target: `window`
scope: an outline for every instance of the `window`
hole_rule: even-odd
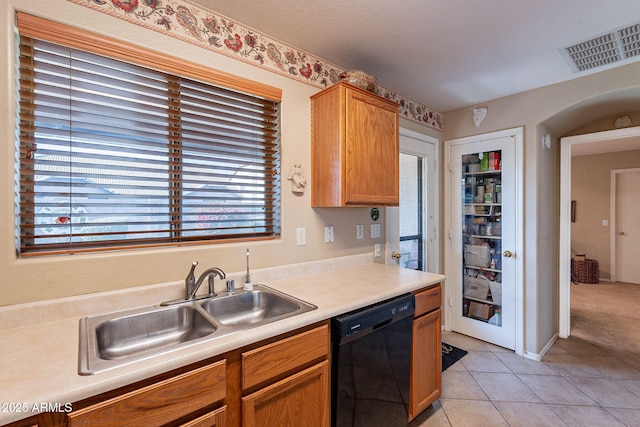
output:
[[[198,66],[137,49],[31,16],[19,14],[19,96],[20,102],[17,171],[19,178],[17,189],[19,252],[22,256],[206,242],[243,238],[271,238],[279,234],[279,180],[280,160],[279,137],[279,93],[263,95],[271,89],[256,85]]]
[[[423,157],[414,154],[400,153],[400,242],[399,251],[402,256],[400,262],[402,267],[417,270],[424,270],[424,228],[423,224],[424,200],[423,178],[424,176]]]

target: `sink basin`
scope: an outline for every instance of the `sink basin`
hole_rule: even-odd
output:
[[[94,367],[98,370],[111,364],[100,362],[117,361],[133,361],[152,356],[184,345],[208,336],[216,332],[217,326],[201,312],[191,305],[182,305],[168,308],[153,307],[142,309],[85,318],[81,319],[80,330],[81,335],[80,364],[80,373],[94,373]]]
[[[103,359],[118,359],[148,350],[188,341],[208,335],[215,331],[216,327],[211,323],[199,312],[188,306],[183,306],[154,311],[111,319],[100,324],[95,330],[98,356]]]
[[[256,325],[268,323],[318,308],[317,307],[286,294],[281,293],[263,285],[255,285],[254,290],[246,292],[242,291],[229,295],[208,300],[201,304],[204,309],[223,325],[235,326],[242,325]]]
[[[93,374],[166,353],[198,343],[221,338],[228,335],[316,309],[316,306],[275,290],[263,285],[255,285],[253,292],[241,290],[234,293],[197,301],[185,301],[169,306],[155,306],[89,317],[80,318],[79,373],[83,375]]]

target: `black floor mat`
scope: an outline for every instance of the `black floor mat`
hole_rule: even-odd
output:
[[[443,342],[442,345],[442,371],[444,371],[456,362],[467,354],[467,351],[461,349],[448,344]]]

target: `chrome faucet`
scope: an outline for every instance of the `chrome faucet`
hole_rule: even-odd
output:
[[[202,273],[196,281],[194,271],[199,262],[195,261],[192,264],[190,271],[185,279],[185,285],[186,293],[185,300],[194,300],[197,292],[204,279],[208,277],[208,284],[209,288],[207,297],[211,297],[216,296],[214,289],[214,279],[216,275],[222,279],[226,279],[226,274],[221,269],[214,267],[209,268]]]
[[[182,303],[216,296],[214,288],[214,279],[216,275],[222,279],[226,279],[226,274],[220,269],[216,267],[213,267],[206,270],[196,279],[195,274],[195,269],[199,262],[194,261],[188,274],[185,279],[185,295],[184,299],[180,299],[162,302],[160,306],[168,306]],[[196,298],[196,294],[200,286],[206,277],[208,280],[208,295]]]

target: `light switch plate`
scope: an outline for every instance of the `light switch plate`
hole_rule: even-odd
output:
[[[377,258],[381,256],[381,246],[379,243],[375,243],[377,244],[374,244],[374,258]]]
[[[362,224],[358,224],[357,227],[356,236],[357,234],[357,239],[360,240],[364,238],[364,229]]]
[[[334,229],[332,225],[330,225],[324,227],[325,239],[325,243],[329,243],[334,242]]]
[[[371,238],[380,238],[381,234],[381,228],[380,224],[371,224]]]

